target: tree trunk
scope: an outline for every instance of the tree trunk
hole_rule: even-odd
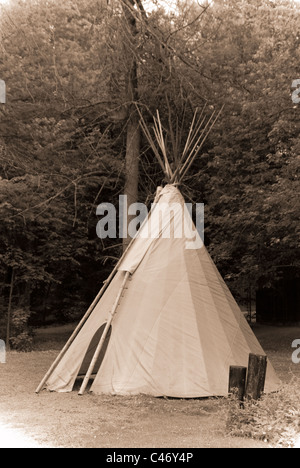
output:
[[[12,302],[14,286],[15,276],[15,271],[13,268],[12,271],[10,286],[9,299],[8,307],[7,320],[6,339],[6,349],[9,350],[10,350],[10,332],[11,320]]]
[[[140,136],[139,121],[135,112],[129,118],[127,130],[126,164],[126,178],[124,190],[124,193],[127,197],[127,207],[137,202],[138,198],[139,165],[140,143]],[[123,238],[123,249],[125,250],[129,244],[131,240],[128,234],[128,226],[133,216],[127,215],[127,227],[126,231],[127,235]]]
[[[139,117],[135,105],[139,98],[138,85],[138,67],[134,52],[136,49],[135,39],[138,33],[135,15],[133,11],[135,4],[135,0],[122,0],[122,5],[127,33],[129,33],[129,39],[127,36],[124,41],[125,54],[128,67],[127,72],[126,95],[126,101],[128,105],[127,140],[126,147],[125,176],[125,184],[124,193],[127,197],[127,206],[137,202],[138,198],[139,164],[141,133],[139,123]],[[127,220],[127,229],[123,241],[123,248],[125,251],[131,240],[128,235],[128,226],[131,220],[130,216],[126,216]]]

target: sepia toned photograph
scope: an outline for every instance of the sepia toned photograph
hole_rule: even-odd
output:
[[[300,448],[300,0],[40,0],[0,0],[0,448],[99,448],[101,463],[200,465],[200,448]]]

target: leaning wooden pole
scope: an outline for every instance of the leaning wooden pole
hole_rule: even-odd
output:
[[[93,357],[86,375],[83,381],[78,395],[83,395],[85,391],[92,374],[97,361],[104,344],[106,338],[111,325],[117,310],[119,303],[120,299],[125,288],[131,272],[126,271],[123,281],[116,299],[111,312],[100,340]]]
[[[212,120],[215,115],[215,112],[213,113],[197,141],[192,150],[190,157],[186,159],[186,160],[179,172],[179,182],[181,182],[192,165],[203,146],[209,135],[214,127],[220,116],[223,110],[225,105],[223,105],[221,109],[212,122]]]
[[[115,275],[119,267],[131,245],[134,240],[133,238],[130,244],[118,262],[113,270],[96,297],[69,339],[66,344],[57,357],[37,388],[36,393],[40,392],[48,379],[60,362],[65,354],[68,350],[78,334],[88,319],[98,303],[111,282]]]
[[[48,379],[51,375],[62,359],[68,350],[78,334],[88,319],[98,303],[115,275],[131,244],[129,244],[127,251],[123,255],[108,278],[93,302],[80,322],[69,339],[64,347],[57,357],[37,388],[35,392],[39,394]]]
[[[105,282],[98,294],[78,325],[69,339],[46,374],[37,388],[35,393],[39,393],[43,388],[46,382],[58,365],[80,331],[88,319],[101,298],[116,273],[119,263],[118,263],[107,280]]]
[[[80,322],[69,339],[64,347],[57,357],[37,388],[36,391],[37,395],[42,390],[45,384],[64,356],[80,331],[92,313],[98,303],[111,282],[115,275],[118,269],[139,233],[148,220],[151,212],[147,216],[142,224],[139,231],[135,237],[131,241],[127,248],[116,265],[93,302]],[[157,193],[155,202],[156,204],[159,198],[159,193]]]

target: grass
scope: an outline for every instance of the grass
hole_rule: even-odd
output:
[[[268,448],[270,443],[248,437],[236,437],[243,434],[243,427],[236,425],[230,434],[228,430],[228,417],[230,413],[230,403],[225,399],[185,400],[160,399],[144,396],[129,397],[86,395],[79,397],[76,392],[69,394],[61,394],[42,392],[39,396],[33,392],[71,332],[71,328],[67,326],[39,331],[35,339],[35,351],[27,354],[13,352],[8,353],[7,364],[0,366],[1,377],[0,382],[0,446],[5,445],[2,434],[9,434],[9,442],[13,444],[12,438],[17,438],[15,443],[21,444],[23,439],[24,446],[85,448],[198,448]],[[300,376],[300,367],[292,363],[291,359],[293,339],[300,338],[300,328],[257,327],[254,331],[263,345],[280,377],[285,383],[289,383],[293,376]]]
[[[284,448],[299,448],[300,440],[300,410],[299,391],[300,379],[295,377],[289,384],[284,384],[278,392],[262,396],[261,400],[255,401],[244,401],[242,412],[236,401],[230,402],[230,410],[228,416],[227,430],[230,435],[241,435],[269,442],[274,446]]]

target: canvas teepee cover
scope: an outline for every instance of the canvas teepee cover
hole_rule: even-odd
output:
[[[156,396],[191,397],[224,396],[228,394],[229,367],[233,365],[247,366],[249,353],[265,354],[235,301],[190,221],[184,207],[184,201],[178,189],[171,184],[162,189],[158,202],[152,210],[149,217],[120,264],[112,281],[75,339],[43,386],[52,391],[66,392],[71,391],[78,376],[85,375],[104,328],[114,307],[115,314],[101,353],[93,369],[94,379],[90,390],[96,394],[104,393],[126,395],[142,393]],[[272,366],[268,363],[265,391],[276,390],[279,383]],[[184,235],[175,237],[176,228],[184,221],[185,225]]]

